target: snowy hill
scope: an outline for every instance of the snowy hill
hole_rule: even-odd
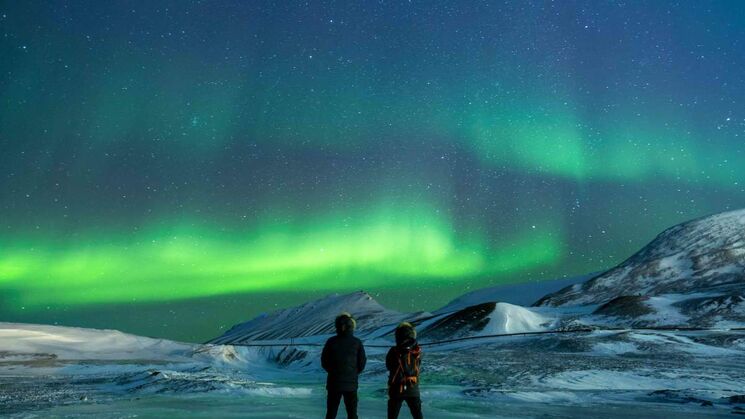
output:
[[[419,335],[422,341],[442,340],[472,336],[479,336],[531,332],[547,330],[555,323],[555,319],[538,313],[532,309],[506,303],[487,302],[442,315],[427,320],[419,326]]]
[[[348,294],[341,295],[335,294],[292,308],[280,310],[260,316],[249,321],[234,326],[221,336],[208,342],[215,344],[231,344],[262,340],[277,340],[330,334],[334,333],[333,319],[342,312],[349,312],[356,318],[358,327],[358,334],[363,334],[389,324],[395,324],[406,319],[411,319],[417,316],[402,313],[388,309],[379,304],[373,297],[361,291]]]
[[[132,394],[203,394],[208,392],[227,393],[240,389],[245,394],[290,393],[297,390],[283,388],[271,383],[284,374],[278,366],[283,358],[271,349],[244,348],[225,345],[205,345],[184,343],[133,335],[114,330],[104,330],[57,326],[0,322],[0,416],[18,411],[32,411],[71,404],[85,405],[130,399]],[[106,410],[90,417],[134,417],[139,415],[130,413],[119,415]],[[158,413],[147,417],[183,417],[184,413],[168,414]],[[40,414],[33,417],[60,417],[54,414]],[[79,417],[81,412],[75,412],[72,416]]]
[[[178,364],[203,367],[233,367],[264,363],[266,356],[243,350],[238,352],[234,347],[192,344],[134,335],[114,330],[0,322],[0,366],[10,362],[21,365],[56,366],[63,366],[73,362],[88,365],[104,365],[112,363],[122,366],[129,364],[147,365]],[[67,368],[71,373],[79,370]]]
[[[708,293],[712,295],[740,295],[745,289],[745,209],[718,214],[687,222],[667,229],[641,250],[616,267],[581,284],[576,284],[542,298],[536,305],[543,306],[563,306],[597,304],[604,304],[617,297],[638,295],[647,297],[670,294]]]
[[[589,279],[597,275],[599,273],[594,273],[574,277],[523,283],[499,285],[475,290],[462,295],[456,298],[443,307],[433,312],[436,314],[455,311],[468,307],[488,302],[501,302],[524,306],[528,306],[547,294],[558,291],[568,286],[584,282]]]
[[[0,323],[0,340],[4,352],[14,354],[16,360],[36,360],[40,359],[71,360],[131,360],[166,361],[184,361],[191,358],[193,345],[161,339],[156,339],[128,334],[114,330],[103,330],[69,327],[11,323]]]
[[[500,292],[487,287],[484,291],[475,291],[455,300],[433,314],[425,312],[413,313],[402,313],[387,309],[374,300],[372,296],[361,291],[343,295],[334,294],[296,307],[280,310],[237,325],[221,336],[208,342],[214,344],[237,344],[261,341],[285,341],[289,339],[301,339],[308,342],[323,341],[313,337],[322,338],[334,333],[333,319],[341,312],[346,311],[354,315],[358,325],[356,335],[363,339],[376,339],[393,340],[394,327],[403,320],[416,324],[422,341],[502,333],[516,333],[540,330],[553,323],[552,319],[535,313],[535,309],[499,302],[492,299]]]

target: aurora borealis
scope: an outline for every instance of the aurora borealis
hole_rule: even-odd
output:
[[[274,308],[293,305],[330,293],[365,289],[389,307],[404,310],[431,310],[474,287],[549,279],[601,270],[621,261],[665,228],[684,220],[745,205],[745,7],[738,2],[364,2],[116,1],[0,2],[0,320],[115,328],[130,332],[188,340],[205,340],[234,323]]]

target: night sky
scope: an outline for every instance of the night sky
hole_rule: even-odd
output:
[[[365,289],[390,308],[428,311],[475,287],[573,276],[608,268],[632,254],[663,229],[686,219],[745,206],[745,9],[743,1],[433,2],[362,2],[148,1],[0,1],[0,320],[112,328],[145,335],[199,341],[221,334],[225,328],[271,309],[293,305],[331,293]]]

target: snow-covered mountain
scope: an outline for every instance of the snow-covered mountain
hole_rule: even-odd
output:
[[[534,305],[560,307],[599,305],[594,311],[595,318],[586,318],[581,322],[628,327],[743,327],[745,318],[745,210],[738,210],[701,218],[667,229],[641,250],[616,267],[585,282],[570,286],[542,298]]]
[[[651,297],[667,294],[707,293],[713,297],[736,298],[745,291],[745,210],[737,210],[697,219],[667,229],[641,250],[616,267],[581,284],[576,284],[544,297],[535,304],[539,306],[569,306],[607,303],[618,297],[627,296]]]
[[[511,284],[503,284],[474,290],[456,298],[443,307],[433,312],[436,314],[455,311],[468,307],[488,302],[500,302],[523,306],[528,306],[547,294],[558,291],[572,285],[584,282],[600,273],[600,272],[572,277],[549,280]]]
[[[355,316],[358,326],[356,335],[364,340],[382,339],[381,343],[393,341],[393,333],[398,323],[408,320],[417,327],[419,338],[423,342],[457,338],[509,333],[519,333],[546,330],[556,324],[557,317],[540,313],[541,310],[492,300],[493,294],[491,289],[486,289],[481,297],[477,292],[469,294],[467,298],[458,299],[435,312],[402,313],[384,308],[368,294],[361,291],[343,295],[335,294],[292,308],[283,309],[234,326],[223,335],[208,342],[212,344],[230,344],[237,345],[270,341],[280,343],[292,339],[296,342],[319,343],[334,332],[333,320],[340,312],[347,311]]]
[[[428,313],[406,314],[385,308],[366,292],[359,291],[348,294],[334,294],[304,304],[296,307],[279,310],[236,325],[221,336],[208,342],[215,344],[237,344],[255,341],[277,340],[330,334],[334,333],[334,319],[342,312],[349,312],[356,318],[358,329],[358,334],[365,334],[386,325],[393,324],[406,320],[413,320],[419,317],[428,316]]]

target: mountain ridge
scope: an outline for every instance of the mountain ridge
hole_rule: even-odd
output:
[[[745,279],[745,208],[702,217],[673,226],[665,230],[649,243],[619,265],[590,279],[582,284],[576,284],[545,296],[536,302],[534,306],[558,306],[603,304],[623,295],[635,295],[652,296],[664,294],[681,294],[706,291],[713,291],[723,293],[742,290]]]

